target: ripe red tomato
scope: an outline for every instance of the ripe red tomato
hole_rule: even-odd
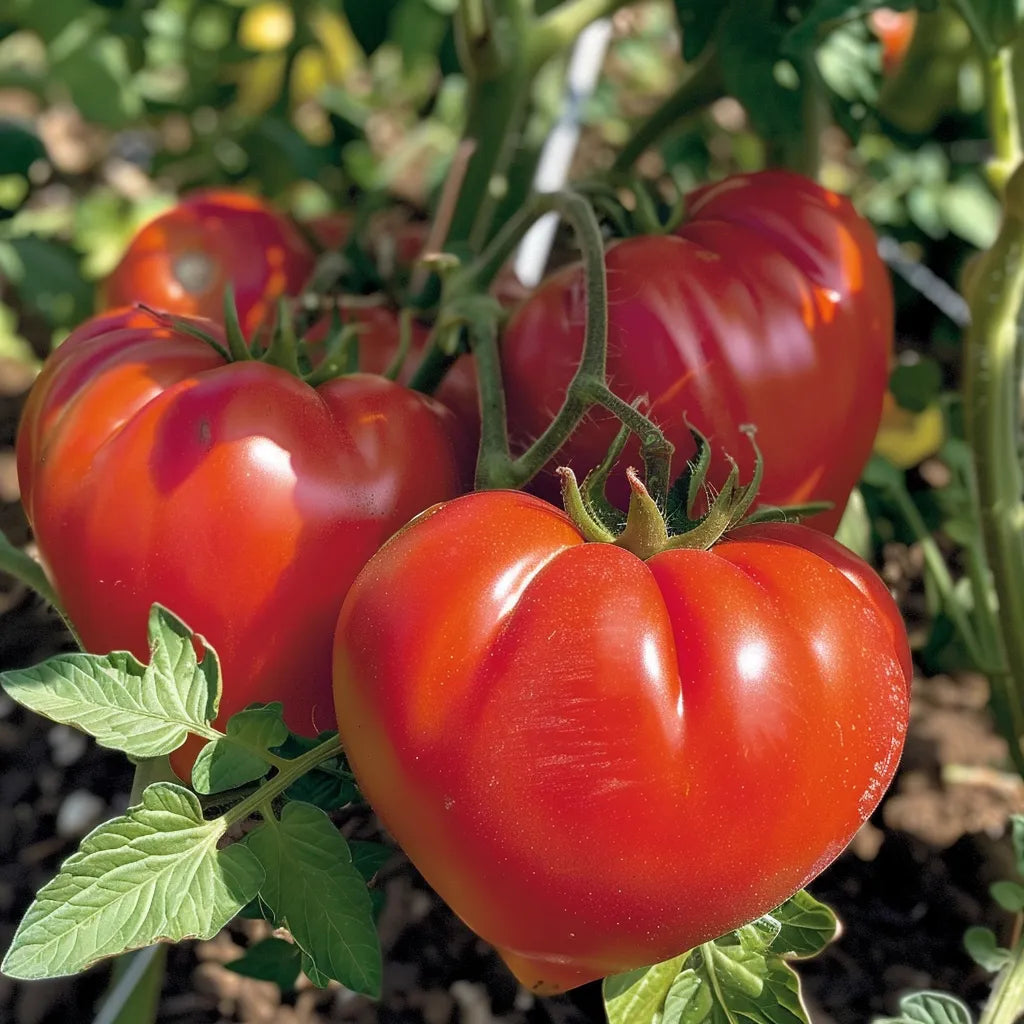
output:
[[[18,436],[18,469],[24,506],[55,586],[88,651],[127,649],[144,658],[148,608],[160,601],[211,641],[221,656],[224,688],[219,721],[252,702],[282,700],[291,729],[310,736],[331,725],[331,638],[344,593],[364,563],[395,530],[432,503],[460,493],[450,412],[434,400],[374,375],[359,374],[326,382],[315,389],[280,368],[255,361],[230,364],[200,340],[156,322],[142,311],[123,310],[91,320],[71,335],[48,361],[29,395]],[[187,772],[195,746],[175,757],[175,768]],[[213,335],[220,330],[208,321],[194,321]]]
[[[690,458],[695,450],[684,416],[750,472],[754,456],[738,429],[742,424],[754,423],[765,463],[761,502],[780,505],[822,500],[834,502],[834,508],[807,521],[832,533],[870,452],[880,419],[892,344],[893,312],[890,282],[871,229],[845,199],[796,174],[774,171],[738,176],[698,190],[689,197],[689,218],[674,237],[638,237],[611,246],[606,256],[609,296],[608,372],[612,388],[629,402],[646,395],[645,409],[675,445],[679,460]],[[575,265],[550,276],[514,315],[504,336],[502,357],[512,439],[521,448],[540,435],[558,408],[578,363],[583,341],[584,294],[581,270]],[[580,477],[602,460],[620,424],[611,415],[597,409],[549,465],[570,465]],[[555,501],[559,487],[553,473],[546,473],[530,488]],[[721,459],[708,482],[721,486],[728,468]],[[611,497],[624,505],[628,492],[622,479]],[[623,465],[638,464],[635,442],[627,451]]]
[[[232,284],[242,328],[248,336],[273,319],[273,305],[279,297],[299,294],[313,270],[315,258],[309,245],[290,221],[259,198],[221,188],[195,192],[142,227],[104,285],[102,304],[105,309],[141,303],[172,314],[203,316],[221,323],[225,288]]]
[[[915,31],[917,16],[917,10],[897,11],[887,8],[880,8],[870,13],[869,24],[872,30],[882,44],[882,62],[884,75],[892,75],[897,71],[907,53]]]
[[[873,810],[895,772],[907,725],[910,660],[906,636],[892,599],[868,566],[828,536],[794,525],[743,528],[708,551],[668,550],[643,561],[620,546],[586,542],[571,521],[555,507],[520,492],[480,492],[431,508],[388,542],[360,574],[343,604],[334,646],[335,700],[342,740],[363,791],[417,868],[466,923],[498,948],[523,985],[547,993],[669,958],[772,910],[827,866]]]

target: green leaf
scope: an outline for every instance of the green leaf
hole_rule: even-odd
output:
[[[267,876],[259,894],[279,923],[287,927],[320,976],[335,979],[354,991],[375,997],[380,993],[382,964],[379,943],[373,922],[367,885],[353,863],[348,845],[324,812],[311,805],[296,802],[285,804],[279,822],[269,821],[249,834],[245,843],[263,866]]]
[[[51,75],[66,86],[74,103],[87,121],[116,128],[140,118],[143,111],[141,96],[133,81],[124,40],[111,35],[100,35],[92,38],[52,64]]]
[[[801,134],[804,117],[802,96],[803,86],[796,68],[783,57],[780,51],[783,28],[757,6],[744,3],[731,5],[722,14],[717,36],[717,43],[726,90],[741,103],[760,134],[775,141],[795,138]]]
[[[1012,881],[999,881],[990,886],[990,893],[999,906],[1012,913],[1018,913],[1024,910],[1024,886]]]
[[[773,912],[708,944],[657,965],[606,978],[603,991],[609,1024],[731,1024],[742,1021],[752,1024],[808,1024],[797,977],[782,957],[808,957],[820,952],[836,935],[839,923],[830,909],[802,890]]]
[[[192,633],[182,621],[159,605],[152,606],[148,626],[151,659],[145,666],[126,651],[101,656],[76,653],[55,656],[34,667],[0,674],[0,685],[16,702],[59,723],[74,726],[95,737],[98,743],[137,758],[151,758],[165,755],[180,747],[190,732],[205,728],[216,715],[220,692],[219,664],[214,650],[206,648],[202,662],[197,662]]]
[[[1024,24],[1024,0],[962,0],[961,6],[972,9],[975,15],[975,21],[980,25],[986,36],[984,43],[989,46],[997,48],[1012,45]]]
[[[52,881],[42,888],[21,923],[0,969],[12,977],[27,980],[55,977],[80,972],[102,958],[150,945],[160,940],[179,941],[190,937],[210,939],[255,895],[263,879],[263,870],[251,852],[242,843],[217,849],[226,827],[222,820],[204,821],[198,798],[185,788],[169,783],[157,783],[144,790],[142,802],[90,833]]]
[[[366,882],[370,882],[382,867],[390,861],[395,854],[394,848],[373,842],[354,840],[350,840],[348,844],[354,866]]]
[[[318,988],[324,989],[328,987],[332,979],[328,976],[319,971],[312,959],[304,952],[301,955],[301,968],[303,972],[314,986]]]
[[[889,387],[898,404],[903,408],[913,412],[921,412],[937,399],[942,389],[942,369],[936,361],[926,356],[912,363],[898,365],[890,374]]]
[[[1011,835],[1018,873],[1024,876],[1024,815],[1018,814],[1013,814],[1010,819],[1011,827]]]
[[[772,952],[789,957],[804,958],[816,955],[837,937],[839,922],[832,910],[802,889],[773,912],[771,916],[780,922],[781,928],[777,938],[772,945]]]
[[[268,937],[249,948],[242,957],[223,965],[229,970],[246,977],[273,982],[283,991],[289,991],[294,988],[301,968],[302,960],[302,952],[297,945],[275,937]]]
[[[966,951],[977,964],[986,970],[992,972],[997,972],[1007,965],[1012,957],[1009,950],[999,946],[995,933],[990,928],[974,926],[966,930],[963,941]]]
[[[17,287],[20,301],[44,316],[53,326],[72,327],[93,313],[94,297],[93,289],[82,277],[78,254],[68,246],[50,239],[34,236],[27,236],[0,241],[0,275],[5,276]]]
[[[285,792],[284,797],[289,800],[312,804],[326,811],[331,811],[348,805],[359,797],[359,792],[344,757],[339,757],[321,763],[317,768],[296,780]],[[316,738],[300,737],[293,734],[275,752],[286,758],[294,758],[320,744],[333,733],[325,731]]]
[[[605,978],[602,987],[605,1006],[609,1024],[644,1024],[649,1021],[655,1024],[662,1019],[662,1013],[668,996],[690,954],[689,952],[662,963]]]
[[[29,127],[4,119],[0,119],[0,175],[17,175],[26,176],[31,165],[37,161],[47,159],[47,152],[45,147],[38,137]]]
[[[924,991],[903,997],[900,1001],[900,1016],[893,1018],[876,1018],[873,1024],[973,1024],[973,1018],[967,1006],[957,998],[940,992]]]
[[[267,774],[270,765],[263,754],[285,742],[289,734],[281,716],[283,708],[279,702],[243,710],[230,717],[226,727],[226,736],[209,742],[200,751],[192,771],[192,786],[201,794],[219,793],[261,778]]]
[[[692,62],[701,54],[713,36],[720,17],[726,5],[722,3],[705,0],[674,0],[674,6],[682,37],[682,57],[687,62]]]
[[[948,184],[940,193],[938,200],[940,212],[948,229],[980,250],[989,248],[995,240],[1002,217],[1002,209],[998,200],[979,177],[966,177],[961,180]]]

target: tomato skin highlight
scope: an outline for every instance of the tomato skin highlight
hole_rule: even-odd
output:
[[[834,542],[807,528],[747,528],[708,551],[670,550],[644,561],[614,545],[587,543],[564,513],[520,492],[480,492],[432,508],[391,539],[362,571],[342,606],[335,642],[335,700],[343,744],[364,793],[417,868],[463,920],[500,951],[524,986],[547,993],[669,958],[773,909],[827,866],[872,811],[896,770],[909,714],[906,636],[893,630],[895,606],[885,589],[850,578],[872,570]]]
[[[460,492],[451,412],[433,400],[377,376],[357,373],[313,388],[277,367],[254,361],[229,364],[204,342],[156,323],[141,311],[119,311],[83,325],[52,355],[29,395],[18,439],[18,469],[25,509],[58,594],[88,651],[126,649],[147,658],[146,620],[152,602],[165,604],[218,649],[224,687],[218,723],[252,702],[283,700],[287,723],[295,731],[308,736],[331,726],[331,638],[344,593],[365,562],[392,533],[424,508]],[[195,744],[173,758],[179,774],[190,770]],[[207,321],[192,321],[216,337],[220,328]]]
[[[688,199],[688,220],[672,235],[631,238],[610,246],[606,257],[609,297],[608,379],[613,390],[628,401],[648,397],[642,408],[675,444],[677,469],[695,452],[684,417],[709,437],[716,452],[731,454],[749,476],[754,460],[750,443],[737,428],[754,423],[766,466],[760,501],[768,506],[830,500],[834,508],[807,520],[812,525],[833,533],[870,452],[881,415],[892,345],[893,307],[889,274],[878,256],[873,231],[845,199],[792,172],[770,171],[737,176],[697,190]],[[540,435],[558,409],[580,358],[584,331],[584,291],[580,267],[574,264],[549,277],[512,317],[502,340],[502,358],[512,441],[519,451]],[[620,424],[611,414],[595,409],[529,489],[553,502],[559,499],[556,465],[569,465],[580,479],[603,458]],[[629,492],[622,477],[612,483],[611,497],[625,509]],[[721,487],[729,465],[718,457],[708,483]],[[628,446],[621,465],[640,465],[636,441]]]
[[[104,310],[140,303],[171,314],[201,316],[222,323],[225,288],[232,285],[241,325],[247,336],[274,320],[274,304],[280,297],[298,295],[314,269],[314,252],[290,220],[261,199],[229,189],[207,189],[193,193],[147,223],[136,233],[119,263],[104,284],[101,306]]]

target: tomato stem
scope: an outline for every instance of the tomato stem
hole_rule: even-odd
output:
[[[607,383],[607,350],[608,312],[604,241],[592,207],[581,195],[567,191],[535,196],[522,216],[494,241],[499,252],[510,243],[514,232],[525,231],[538,216],[553,209],[571,223],[582,250],[586,295],[584,344],[579,365],[566,393],[562,406],[543,434],[515,460],[510,455],[495,321],[470,324],[471,346],[476,354],[482,418],[482,439],[477,471],[478,489],[522,486],[541,470],[556,454],[591,407],[597,404],[609,410],[638,436],[644,458],[648,489],[662,507],[667,494],[673,446],[651,420],[611,391]],[[498,253],[489,249],[478,265],[468,269],[466,279],[455,279],[456,290],[495,261]]]
[[[971,288],[970,303],[972,321],[966,335],[964,396],[967,431],[976,466],[982,535],[997,599],[1000,629],[999,662],[1005,661],[1007,672],[990,673],[993,710],[1018,771],[1024,776],[1024,590],[1024,537],[1021,532],[1024,484],[1016,444],[1019,426],[1018,389],[1018,319],[1024,304],[1024,165],[1019,166],[1005,187],[1005,219],[993,247],[983,256]],[[975,601],[988,601],[988,594],[978,594]]]
[[[223,816],[226,828],[245,820],[255,811],[278,796],[291,786],[294,781],[314,768],[323,761],[335,756],[341,752],[341,744],[338,736],[334,735],[298,757],[286,761],[273,778],[263,784],[253,793],[228,810]]]
[[[653,146],[670,130],[702,113],[705,108],[725,94],[720,65],[713,47],[709,46],[697,61],[691,66],[689,74],[674,92],[641,123],[619,153],[612,165],[612,174],[626,173],[649,148]]]

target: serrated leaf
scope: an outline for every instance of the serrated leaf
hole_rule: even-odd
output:
[[[262,867],[250,851],[241,843],[217,849],[226,828],[222,820],[204,821],[197,796],[181,786],[158,782],[144,790],[142,803],[91,832],[53,880],[42,888],[20,924],[1,968],[8,976],[28,980],[78,973],[102,958],[150,945],[160,940],[209,939],[255,896],[263,879]]]
[[[0,685],[14,701],[61,724],[71,725],[95,737],[98,743],[137,758],[151,758],[166,755],[178,748],[192,731],[205,727],[216,716],[220,692],[219,664],[215,652],[208,647],[201,662],[197,661],[191,632],[181,620],[159,605],[153,605],[149,618],[150,663],[144,666],[128,652],[115,652],[107,655],[61,654],[33,667],[0,674]]]
[[[309,804],[295,802],[284,805],[279,822],[268,822],[251,833],[245,843],[263,866],[267,876],[259,896],[269,906],[277,922],[286,926],[321,976],[337,980],[350,989],[374,997],[379,996],[382,970],[380,947],[373,922],[369,892],[352,859],[348,845],[324,812]]]
[[[353,865],[365,881],[369,882],[385,864],[391,860],[396,851],[392,848],[378,843],[351,839],[348,843]]]
[[[242,957],[223,965],[229,970],[243,976],[275,983],[283,991],[288,991],[294,988],[301,969],[302,953],[297,945],[275,937],[268,937],[249,948]]]
[[[240,711],[231,717],[226,726],[226,736],[209,742],[200,751],[192,770],[192,786],[203,795],[219,793],[261,778],[269,771],[269,763],[260,754],[283,744],[288,737],[288,730],[281,717],[283,708],[279,702]]]
[[[1024,912],[1024,886],[1018,883],[1010,881],[1000,881],[990,885],[990,892],[994,900],[1004,909],[1012,913]]]
[[[687,63],[692,62],[702,53],[712,37],[725,4],[700,0],[673,0],[682,39],[682,56]]]
[[[795,972],[778,956],[760,957],[737,946],[727,947],[714,943],[703,961],[704,970],[715,977],[715,1005],[710,1020],[715,1021],[745,1020],[755,1024],[810,1024],[800,994],[799,980]]]
[[[892,1018],[876,1018],[873,1024],[973,1024],[973,1018],[967,1006],[957,998],[944,993],[932,991],[924,991],[903,997],[900,1001],[900,1016]]]
[[[668,996],[689,956],[689,952],[658,964],[605,978],[602,987],[606,1013],[610,1024],[656,1024],[660,1020]]]
[[[832,910],[802,889],[771,914],[781,925],[778,936],[772,945],[772,952],[789,957],[804,958],[816,955],[835,939],[839,929],[839,922]]]
[[[963,940],[965,949],[974,961],[985,970],[992,972],[996,972],[1002,969],[1012,958],[1009,950],[999,946],[995,933],[990,928],[974,926],[966,930]]]
[[[712,988],[706,976],[693,969],[683,969],[675,979],[666,997],[661,1019],[667,1024],[700,1024],[708,1019],[714,1009],[714,997]]]

